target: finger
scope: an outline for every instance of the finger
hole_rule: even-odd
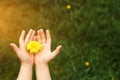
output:
[[[39,36],[35,36],[37,37],[37,41],[42,42],[40,41],[39,40]]]
[[[12,43],[10,43],[10,45],[16,53],[18,56],[19,50],[19,49],[16,44]]]
[[[35,31],[33,31],[30,38],[30,41],[32,41],[34,37],[35,33]]]
[[[24,41],[25,33],[24,29],[21,33],[20,37],[19,38],[19,43],[23,43]]]
[[[43,29],[40,29],[40,35],[42,44],[43,43],[47,42],[46,41],[45,35]]]
[[[34,36],[33,41],[37,41],[37,36]]]
[[[21,59],[21,55],[23,54],[20,53],[20,49],[18,48],[16,44],[12,43],[10,43],[10,44],[15,52],[19,59]]]
[[[52,53],[51,56],[52,54],[52,59],[59,53],[62,47],[60,44]]]
[[[37,31],[38,41],[41,42],[40,31],[40,30]]]
[[[33,31],[34,30],[30,29],[25,39],[25,41],[26,43],[30,41],[31,36],[33,32]]]
[[[51,45],[51,38],[49,30],[46,30],[46,33],[47,43]]]

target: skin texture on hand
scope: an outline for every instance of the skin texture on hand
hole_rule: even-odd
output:
[[[32,68],[34,61],[34,55],[28,53],[25,48],[26,44],[33,39],[35,32],[36,31],[34,31],[31,29],[30,29],[27,35],[26,34],[26,38],[25,35],[25,31],[22,31],[22,32],[19,38],[19,48],[16,44],[12,43],[9,45],[11,45],[13,49],[16,53],[21,62],[21,64],[20,71],[18,75],[17,80],[32,80]],[[23,38],[25,37],[25,39]]]
[[[51,76],[50,75],[48,63],[53,59],[54,59],[57,54],[58,56],[58,52],[59,53],[62,46],[61,45],[57,46],[55,50],[53,51],[51,51],[51,38],[49,30],[46,30],[44,34],[44,32],[43,29],[38,30],[37,32],[37,36],[35,36],[35,31],[31,29],[30,29],[27,35],[26,36],[25,38],[25,31],[23,30],[19,38],[19,47],[14,43],[9,44],[11,45],[13,49],[16,53],[21,62],[21,65],[19,74],[17,80],[32,80],[32,67],[35,62],[36,68],[36,74],[37,80],[51,80]],[[35,54],[30,54],[26,49],[26,44],[31,41],[37,41],[41,43],[42,45],[42,50]]]
[[[48,62],[55,58],[55,57],[59,52],[62,46],[60,44],[52,53],[51,48],[51,38],[49,30],[46,30],[45,34],[43,30],[44,29],[41,29],[37,31],[37,33],[38,35],[34,37],[34,40],[39,41],[41,43],[42,43],[43,48],[42,51],[41,51],[37,54],[35,56],[36,72],[36,76],[37,80],[51,80],[50,72],[49,69]]]
[[[51,38],[49,30],[45,30],[47,31],[44,33],[43,29],[41,29],[37,31],[38,36],[36,36],[35,35],[34,40],[40,41],[38,42],[42,43],[43,48],[39,53],[35,55],[35,64],[38,64],[41,63],[39,64],[43,63],[47,63],[53,59],[55,58],[55,57],[59,52],[62,46],[60,44],[52,53],[51,48]],[[44,34],[46,33],[46,35]]]
[[[19,47],[17,47],[17,45],[13,43],[10,44],[16,53],[21,62],[22,63],[26,64],[24,63],[29,64],[33,64],[34,62],[34,55],[30,54],[26,51],[25,47],[28,42],[32,40],[35,34],[35,30],[34,32],[31,28],[26,36],[26,37],[24,40],[25,35],[25,31],[23,30],[19,38]]]

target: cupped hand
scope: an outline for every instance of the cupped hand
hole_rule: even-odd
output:
[[[32,30],[32,29],[31,28],[26,36],[25,38],[25,33],[24,29],[21,33],[21,34],[19,38],[19,47],[14,43],[10,43],[10,45],[11,45],[13,49],[16,53],[21,62],[21,64],[28,64],[32,65],[34,62],[34,55],[32,54],[30,54],[27,52],[25,47],[28,42],[32,40],[33,40],[35,33],[36,32]]]
[[[35,64],[39,64],[44,63],[46,64],[47,63],[53,59],[54,59],[57,54],[59,53],[62,46],[61,45],[57,46],[55,50],[53,51],[51,51],[51,38],[49,30],[46,30],[45,34],[43,30],[44,29],[41,29],[37,31],[37,36],[34,36],[34,40],[35,40],[39,41],[42,45],[43,46],[41,51],[39,53],[35,54]]]

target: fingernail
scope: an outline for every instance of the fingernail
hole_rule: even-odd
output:
[[[49,32],[48,28],[46,31]]]

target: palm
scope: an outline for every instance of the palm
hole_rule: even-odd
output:
[[[34,61],[34,55],[28,53],[25,48],[26,44],[27,43],[23,43],[23,45],[20,45],[19,52],[20,55],[18,56],[21,61],[24,62],[29,63],[33,63]]]
[[[53,59],[59,52],[59,51],[61,47],[62,46],[58,46],[52,53],[51,50],[51,39],[50,34],[48,30],[46,32],[46,38],[45,35],[42,29],[39,30],[38,31],[38,35],[37,36],[33,36],[35,35],[35,31],[31,30],[29,31],[25,39],[24,40],[25,32],[26,31],[22,31],[22,32],[19,39],[19,47],[15,46],[17,45],[13,43],[11,43],[11,45],[16,53],[18,57],[21,61],[23,63],[33,64],[35,59],[35,62],[39,63],[40,62],[45,62],[46,63]],[[41,51],[37,54],[34,56],[33,54],[29,54],[26,50],[25,48],[26,44],[30,41],[33,41],[31,40],[36,40],[41,43],[42,43],[43,46],[42,51]]]
[[[39,52],[38,54],[35,55],[35,62],[38,62],[39,63],[39,62],[44,62],[47,63],[51,60],[59,53],[59,50],[61,46],[58,47],[59,49],[55,50],[55,51],[51,52],[51,37],[50,37],[50,34],[48,30],[46,31],[46,38],[44,33],[42,29],[38,31],[38,36],[36,40],[39,41],[40,43],[42,43],[43,47],[42,51]],[[55,52],[56,51],[56,52]]]
[[[25,32],[26,31],[22,31],[22,32],[19,39],[19,47],[15,46],[17,45],[12,43],[11,45],[16,53],[18,57],[21,61],[22,63],[26,63],[33,64],[34,62],[34,55],[29,54],[26,50],[25,47],[27,43],[31,40],[32,40],[33,37],[35,33],[33,30],[30,30],[27,35],[25,39],[24,40]]]
[[[51,54],[50,56],[51,52],[49,45],[50,44],[43,44],[42,43],[43,47],[42,51],[35,55],[35,59],[40,62],[47,62],[51,60]]]

